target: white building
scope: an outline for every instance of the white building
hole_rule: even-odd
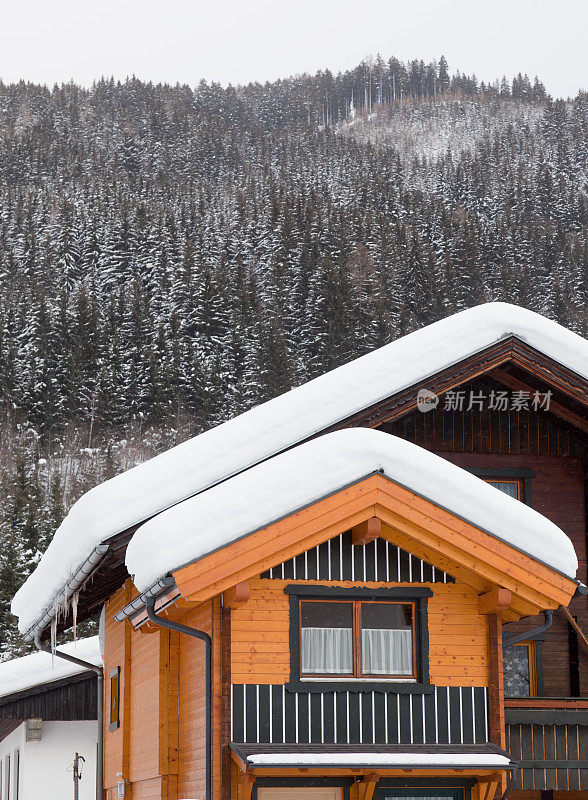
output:
[[[0,800],[67,800],[74,797],[74,760],[77,754],[81,779],[78,784],[78,800],[95,800],[97,734],[96,707],[97,676],[93,671],[41,652],[0,664]],[[59,649],[90,663],[101,665],[98,636],[63,646]]]

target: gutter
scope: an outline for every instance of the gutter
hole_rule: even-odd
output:
[[[139,595],[114,616],[115,621],[122,622],[126,619],[131,618],[137,613],[145,610],[147,599],[152,597],[155,601],[161,596],[176,587],[175,578],[167,576],[161,579],[148,589]],[[176,601],[178,597],[174,596],[170,601],[171,604]],[[158,608],[159,611],[166,607],[167,603]]]
[[[87,558],[78,568],[73,576],[64,587],[61,593],[55,596],[39,618],[23,635],[26,641],[36,641],[43,633],[45,629],[56,616],[56,604],[68,602],[75,593],[81,588],[98,566],[109,549],[108,545],[103,544],[95,547]]]
[[[148,619],[156,625],[203,641],[205,645],[205,700],[206,704],[205,715],[205,794],[206,800],[212,800],[211,786],[212,742],[212,642],[210,634],[158,616],[155,612],[155,597],[151,594],[145,598],[145,606]]]
[[[527,631],[512,634],[509,636],[504,636],[502,642],[504,646],[514,645],[520,642],[535,638],[545,632],[551,627],[553,619],[553,610],[545,610],[543,612],[544,622],[538,626]]]
[[[41,642],[41,633],[37,633],[34,639],[34,643],[38,650],[45,652],[53,656],[59,657],[69,662],[76,664],[96,673],[97,677],[97,723],[98,727],[97,748],[96,779],[96,800],[103,800],[103,702],[104,704],[103,691],[104,687],[103,668],[99,666],[62,652],[56,649],[54,650]]]

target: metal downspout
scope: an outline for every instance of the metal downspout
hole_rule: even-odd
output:
[[[155,612],[155,597],[149,596],[144,599],[148,619],[156,625],[184,634],[203,641],[205,645],[205,701],[206,705],[205,720],[205,794],[206,800],[212,800],[211,786],[212,740],[212,643],[210,635],[204,632],[158,616]]]
[[[49,647],[41,642],[41,633],[37,633],[34,639],[34,643],[38,650],[42,651],[83,667],[96,673],[97,677],[97,722],[98,726],[97,749],[96,780],[96,800],[103,800],[103,682],[103,669],[99,666],[62,652],[56,649],[54,651]]]
[[[503,646],[510,646],[526,640],[533,639],[540,635],[551,627],[553,619],[553,610],[546,610],[542,612],[545,621],[540,625],[525,632],[520,632],[503,637]]]

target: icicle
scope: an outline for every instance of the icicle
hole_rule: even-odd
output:
[[[50,628],[51,644],[52,664],[52,668],[54,668],[55,664],[56,637],[57,629],[57,612],[52,619]]]
[[[73,595],[71,599],[72,617],[73,626],[74,642],[77,647],[77,615],[79,595],[79,590],[76,590]]]

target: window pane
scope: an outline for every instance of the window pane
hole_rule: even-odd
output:
[[[418,795],[410,794],[410,800],[450,800],[446,794],[442,795],[432,794],[422,794]],[[397,795],[387,794],[384,798],[384,800],[407,800],[407,795]],[[432,789],[431,791],[433,792],[436,790]],[[452,794],[451,797],[455,797]]]
[[[518,482],[496,481],[488,481],[486,482],[498,489],[504,493],[518,500],[519,494],[519,486]]]
[[[367,675],[413,675],[412,609],[412,604],[375,603],[362,603],[362,672]]]
[[[352,603],[301,602],[301,651],[302,661],[301,668],[303,674],[353,674],[353,646],[352,642],[353,608]]]
[[[515,697],[530,697],[530,679],[529,648],[525,646],[512,645],[504,648],[503,655],[504,692],[506,696]]]

